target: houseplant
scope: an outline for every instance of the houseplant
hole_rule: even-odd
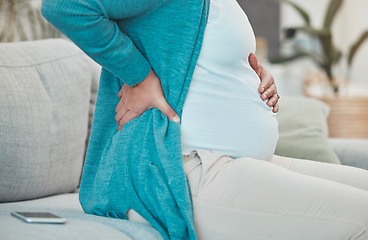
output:
[[[316,28],[311,25],[310,16],[301,6],[290,0],[273,0],[281,3],[288,4],[294,8],[299,13],[303,20],[304,25],[296,27],[291,27],[284,30],[286,39],[294,39],[298,33],[303,33],[319,44],[319,48],[310,49],[306,49],[295,47],[292,54],[285,56],[281,56],[271,61],[273,63],[284,63],[305,57],[312,59],[322,71],[322,77],[318,77],[320,86],[327,82],[327,87],[331,90],[317,97],[330,105],[330,113],[328,121],[330,133],[330,137],[357,137],[368,138],[368,128],[366,123],[368,122],[368,98],[364,97],[341,97],[341,89],[348,86],[349,73],[357,52],[368,38],[368,29],[362,33],[360,37],[351,45],[346,54],[335,46],[331,28],[338,12],[343,5],[344,0],[330,0],[325,16],[322,28]],[[339,63],[346,64],[346,73],[344,78],[339,78],[335,72]],[[316,82],[316,78],[306,81],[305,86],[309,87],[310,82]],[[309,90],[305,90],[306,95],[314,97]]]
[[[324,22],[322,28],[316,28],[311,25],[310,16],[302,7],[292,1],[286,0],[273,0],[275,1],[288,4],[294,8],[300,15],[304,21],[304,25],[296,27],[290,27],[285,29],[285,39],[293,39],[299,31],[308,35],[311,39],[316,40],[320,47],[320,51],[311,50],[295,47],[293,54],[286,56],[281,56],[271,61],[273,63],[285,63],[299,58],[306,57],[311,58],[325,74],[327,80],[335,95],[339,94],[342,83],[338,81],[336,76],[333,71],[335,66],[343,59],[343,51],[335,46],[331,28],[338,12],[341,8],[343,4],[344,0],[330,0],[330,2],[326,12]],[[347,70],[351,68],[354,58],[359,49],[368,38],[368,29],[353,43],[345,57],[347,61]]]

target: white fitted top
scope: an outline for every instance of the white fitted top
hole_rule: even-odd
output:
[[[210,8],[201,51],[184,105],[181,122],[182,144],[183,154],[188,154],[193,150],[208,150],[229,155],[233,157],[250,157],[265,160],[270,160],[274,153],[278,137],[278,123],[272,111],[260,97],[258,90],[260,83],[260,79],[251,67],[248,61],[249,54],[255,52],[255,37],[251,26],[246,15],[238,4],[236,0],[210,0]]]

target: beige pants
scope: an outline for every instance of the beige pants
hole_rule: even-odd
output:
[[[246,158],[234,159],[225,155],[213,153],[209,151],[193,151],[188,158],[184,159],[184,167],[188,177],[192,193],[195,225],[199,240],[347,240],[368,240],[368,171],[352,167],[275,156],[271,162]],[[130,220],[143,221],[133,212],[129,211],[128,216]]]

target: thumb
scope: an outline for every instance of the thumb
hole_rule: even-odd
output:
[[[255,54],[253,53],[251,53],[248,58],[248,60],[250,64],[250,65],[257,74],[259,77],[261,73],[261,68],[259,64],[258,60]]]
[[[158,105],[157,107],[168,119],[178,123],[180,123],[180,119],[178,115],[176,113],[167,102],[164,98]]]

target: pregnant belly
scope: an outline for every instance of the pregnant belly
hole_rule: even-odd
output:
[[[220,96],[198,93],[194,92],[189,93],[184,106],[181,125],[183,154],[188,154],[193,150],[208,150],[229,155],[234,158],[243,157],[249,157],[264,160],[270,160],[273,156],[278,138],[278,123],[270,108],[253,92],[248,92],[238,95],[233,91],[231,95],[227,94]]]

